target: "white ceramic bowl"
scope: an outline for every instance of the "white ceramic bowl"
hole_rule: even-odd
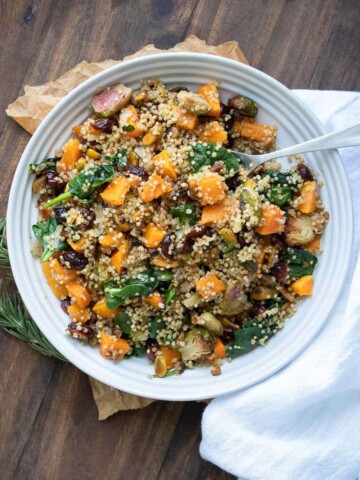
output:
[[[211,80],[221,81],[221,96],[226,99],[230,93],[240,92],[256,100],[260,107],[259,120],[279,126],[278,143],[283,147],[309,139],[324,133],[317,119],[293,93],[274,79],[255,69],[228,59],[205,54],[175,53],[148,56],[117,65],[86,81],[65,97],[44,120],[30,141],[18,165],[11,189],[7,216],[8,238],[11,265],[18,289],[30,314],[49,341],[72,363],[91,376],[118,389],[145,397],[169,400],[190,400],[211,398],[250,386],[276,372],[297,356],[321,329],[341,290],[348,264],[352,238],[352,207],[346,178],[339,156],[335,151],[307,154],[305,159],[315,171],[321,171],[320,177],[326,182],[321,192],[324,203],[330,214],[330,220],[322,244],[324,249],[315,272],[315,285],[313,297],[301,302],[296,314],[288,320],[284,329],[276,334],[265,347],[260,347],[230,363],[224,362],[221,376],[213,377],[207,367],[188,370],[182,375],[161,379],[148,379],[154,368],[144,359],[134,358],[120,362],[107,361],[100,356],[97,348],[84,347],[63,334],[70,319],[61,310],[59,302],[52,294],[43,276],[40,265],[30,254],[31,226],[37,220],[36,199],[31,192],[32,177],[27,173],[28,163],[39,161],[54,154],[54,150],[64,144],[71,132],[71,127],[83,121],[90,113],[89,105],[92,94],[98,89],[120,81],[133,88],[138,86],[140,80],[158,77],[168,85],[184,85],[193,89]]]

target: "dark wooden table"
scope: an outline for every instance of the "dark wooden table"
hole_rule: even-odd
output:
[[[358,0],[152,0],[77,0],[1,0],[0,5],[1,58],[0,65],[1,90],[0,101],[1,169],[0,214],[5,215],[8,194],[14,170],[29,137],[18,125],[6,118],[4,110],[22,91],[24,84],[40,84],[56,78],[82,60],[98,61],[110,58],[119,59],[149,43],[165,49],[193,34],[214,45],[232,39],[237,40],[252,65],[270,74],[291,88],[360,90],[360,10]],[[103,422],[98,422],[96,409],[86,375],[70,365],[41,356],[19,341],[0,331],[0,475],[2,479],[36,480],[119,479],[133,480],[174,479],[178,480],[209,479],[225,480],[233,477],[199,458],[200,423],[204,405],[197,403],[175,403],[157,402],[142,410],[122,412]]]

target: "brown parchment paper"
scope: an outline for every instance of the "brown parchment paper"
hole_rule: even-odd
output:
[[[6,113],[32,135],[41,122],[57,103],[68,93],[81,83],[96,74],[120,62],[147,55],[164,52],[178,52],[183,51],[213,54],[248,64],[247,60],[236,41],[231,41],[215,46],[207,45],[204,41],[191,34],[182,42],[167,50],[158,49],[152,44],[144,47],[135,53],[126,57],[122,60],[106,60],[102,62],[90,63],[83,61],[57,79],[40,86],[33,86],[25,85],[24,94],[7,107]],[[89,377],[93,395],[99,411],[99,420],[103,420],[121,410],[125,410],[142,408],[154,402],[154,400],[141,397],[117,390]]]

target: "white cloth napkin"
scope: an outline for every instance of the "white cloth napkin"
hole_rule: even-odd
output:
[[[202,439],[200,450],[202,457],[234,475],[247,480],[353,480],[359,478],[360,470],[360,260],[359,255],[360,233],[360,146],[339,150],[350,184],[354,208],[355,230],[351,265],[342,293],[325,326],[315,340],[290,364],[272,377],[248,389],[213,400],[204,412],[202,423]],[[312,109],[329,132],[360,123],[360,93],[348,92],[295,90],[296,94]]]

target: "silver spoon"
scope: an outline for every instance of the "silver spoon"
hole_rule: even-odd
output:
[[[232,152],[241,162],[244,166],[246,168],[250,170],[248,175],[254,175],[259,167],[265,162],[275,159],[297,154],[321,150],[347,147],[360,145],[360,123],[351,127],[332,133],[321,136],[280,150],[264,154],[256,155],[250,155],[233,151]]]

